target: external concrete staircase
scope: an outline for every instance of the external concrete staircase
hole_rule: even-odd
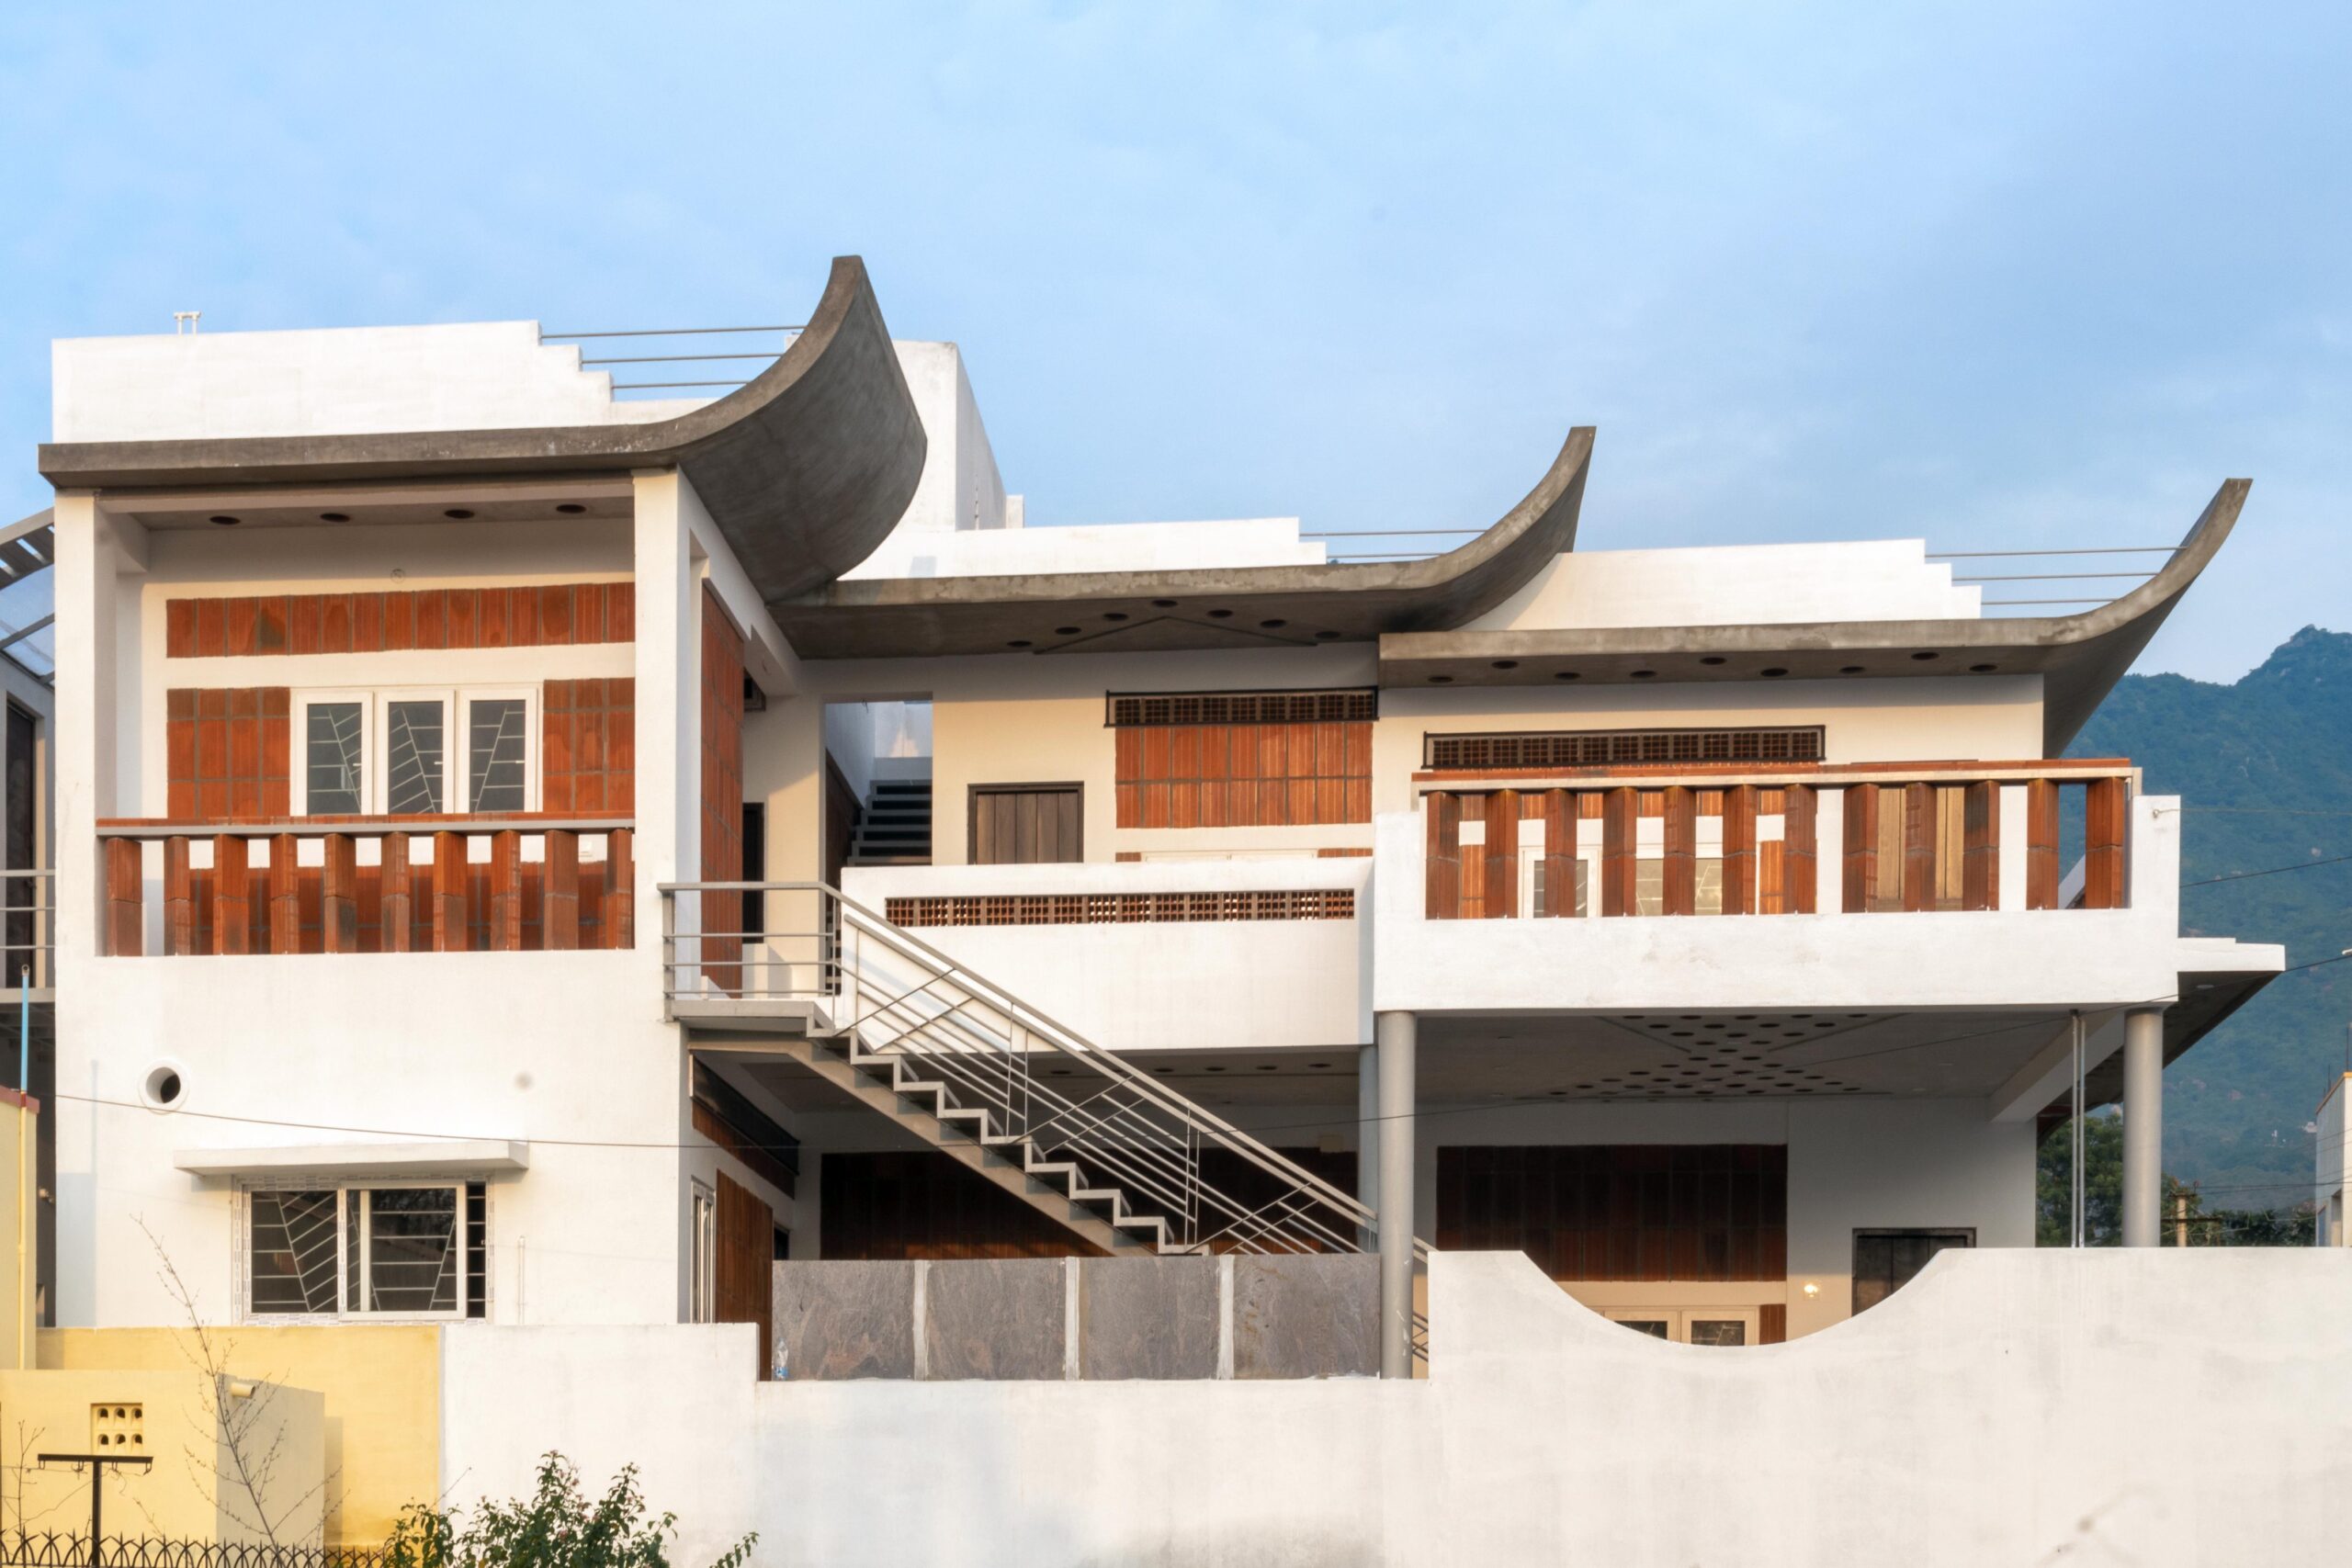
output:
[[[873,784],[869,799],[862,805],[855,832],[847,857],[847,864],[857,866],[930,864],[932,853],[932,782],[925,779],[877,779]]]
[[[800,938],[766,933],[747,946],[741,965],[704,963],[695,936],[699,895],[747,890],[741,883],[665,886],[669,1010],[687,1025],[736,1031],[768,1023],[780,1049],[820,1077],[1109,1254],[1366,1252],[1375,1219],[1363,1202],[860,905],[820,884],[764,885],[766,907],[797,906],[818,915],[815,931]]]

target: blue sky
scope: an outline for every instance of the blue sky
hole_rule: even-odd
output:
[[[209,330],[535,317],[554,330],[800,319],[837,252],[865,256],[895,333],[961,343],[1008,481],[1038,524],[1298,513],[1319,527],[1471,526],[1489,521],[1534,481],[1569,423],[1600,426],[1582,540],[1589,547],[1924,535],[1939,549],[2173,543],[2226,475],[2257,481],[2238,537],[2140,666],[2231,679],[2304,623],[2352,630],[2344,521],[2352,494],[2351,8],[2335,6],[1080,6],[494,5],[152,6],[19,3],[0,12],[0,512],[44,504],[31,447],[47,434],[49,338],[168,330],[173,310],[201,309]]]

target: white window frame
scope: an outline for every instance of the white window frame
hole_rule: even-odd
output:
[[[472,815],[470,803],[459,804],[469,785],[472,761],[469,704],[479,700],[520,699],[524,704],[524,801],[520,810],[534,810],[538,808],[541,755],[540,688],[529,685],[458,687],[452,692],[449,711],[455,730],[444,750],[451,770],[446,799],[454,814]]]
[[[390,814],[390,709],[395,703],[436,702],[444,716],[440,815],[463,815],[456,807],[461,777],[455,760],[460,739],[453,732],[461,698],[458,689],[433,687],[427,688],[381,688],[372,694],[371,735],[380,764],[370,773],[370,811],[379,815]]]
[[[295,816],[311,815],[309,799],[309,710],[313,704],[358,703],[364,711],[361,742],[361,814],[381,816],[388,812],[389,708],[395,702],[438,701],[444,712],[442,816],[472,816],[468,800],[471,766],[470,703],[477,700],[521,700],[525,705],[525,770],[523,811],[540,809],[543,759],[542,688],[535,684],[439,685],[305,689],[292,694],[290,808]]]
[[[1745,1337],[1740,1348],[1753,1348],[1760,1343],[1761,1312],[1757,1305],[1739,1306],[1687,1306],[1666,1308],[1608,1308],[1604,1314],[1611,1321],[1619,1323],[1660,1322],[1668,1331],[1661,1342],[1690,1346],[1690,1333],[1695,1322],[1738,1322],[1744,1325]]]
[[[449,1178],[381,1179],[305,1178],[266,1181],[243,1188],[239,1235],[243,1247],[236,1266],[235,1285],[242,1322],[260,1325],[287,1323],[358,1322],[461,1322],[469,1320],[471,1282],[468,1265],[469,1219],[467,1188],[479,1183],[484,1187],[485,1293],[490,1253],[489,1215],[491,1184],[484,1178],[461,1176]],[[354,1195],[392,1190],[451,1190],[455,1199],[456,1300],[454,1311],[411,1313],[375,1311],[353,1304],[346,1297],[352,1287],[350,1249],[352,1234],[348,1211]],[[334,1190],[337,1198],[334,1224],[336,1309],[332,1313],[259,1313],[253,1306],[254,1197],[270,1192]],[[371,1208],[364,1203],[359,1207],[360,1292],[363,1303],[373,1267],[366,1247],[372,1229]]]
[[[714,1188],[698,1179],[690,1179],[690,1284],[689,1322],[703,1324],[716,1322],[717,1196]]]
[[[365,814],[379,811],[380,795],[377,782],[379,746],[379,703],[376,692],[365,689],[301,690],[293,694],[289,756],[289,806],[294,816],[311,815],[308,796],[310,779],[310,709],[314,705],[354,703],[361,708],[359,812]]]

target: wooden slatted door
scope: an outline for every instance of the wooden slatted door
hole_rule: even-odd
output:
[[[741,843],[743,801],[741,733],[745,674],[742,635],[708,584],[704,585],[701,690],[701,877],[707,882],[741,881],[743,868]],[[702,939],[703,975],[712,983],[730,994],[741,990],[742,943],[739,935]],[[740,894],[705,894],[700,900],[702,930],[741,932]]]
[[[975,864],[1048,863],[1075,863],[1082,860],[1082,787],[1076,784],[976,785],[971,789],[968,862]]]
[[[716,1322],[751,1323],[759,1326],[757,1378],[769,1379],[773,1363],[773,1267],[775,1259],[775,1226],[772,1208],[721,1171],[717,1179],[717,1255],[715,1260]]]

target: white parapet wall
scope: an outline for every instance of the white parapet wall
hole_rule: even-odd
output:
[[[1349,1045],[1370,1040],[1367,948],[1372,859],[1291,857],[1222,861],[850,868],[843,873],[844,893],[880,914],[891,898],[1122,893],[1145,894],[1344,889],[1354,895],[1353,919],[920,927],[910,933],[1104,1048],[1124,1052],[1201,1046],[1237,1049]]]
[[[444,1481],[458,1501],[524,1490],[538,1453],[563,1450],[599,1488],[621,1463],[639,1464],[651,1506],[680,1514],[680,1562],[706,1562],[745,1529],[758,1529],[761,1563],[910,1563],[1048,1568],[1112,1562],[1739,1565],[2321,1562],[2341,1552],[2341,1506],[2352,1480],[2352,1254],[2309,1249],[1989,1250],[1941,1254],[1918,1279],[1864,1317],[1788,1345],[1732,1351],[1662,1344],[1613,1325],[1566,1297],[1519,1254],[1441,1253],[1430,1266],[1434,1363],[1425,1382],[751,1382],[749,1328],[452,1330],[446,1336]]]

